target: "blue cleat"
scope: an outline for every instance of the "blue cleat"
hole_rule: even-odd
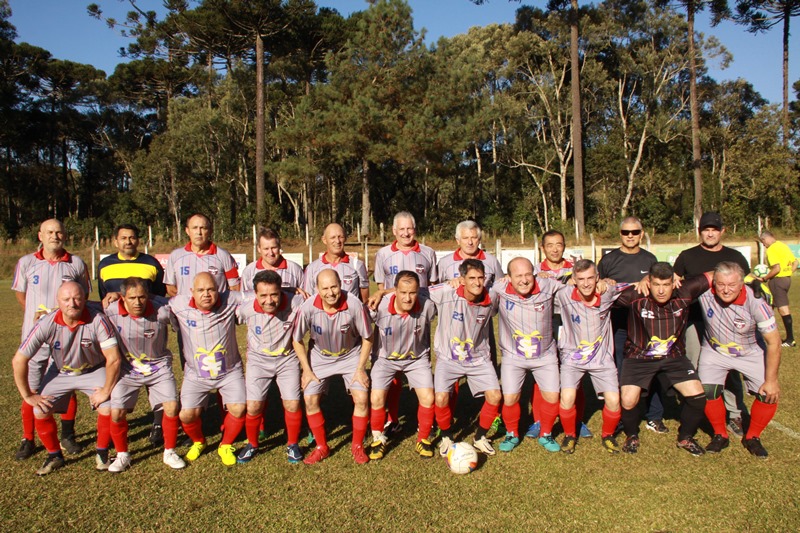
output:
[[[236,463],[242,464],[250,462],[254,458],[257,453],[257,448],[253,447],[249,442],[236,456]]]
[[[538,443],[546,450],[549,452],[557,452],[561,451],[561,447],[550,434],[542,436],[538,439]]]
[[[299,445],[295,443],[287,446],[287,456],[289,464],[295,464],[301,462],[303,459],[303,455]]]
[[[541,424],[539,421],[535,421],[534,423],[530,425],[524,437],[533,438],[538,438],[540,434],[541,428]]]
[[[520,444],[520,439],[512,432],[507,432],[504,439],[499,446],[500,451],[505,452],[510,452],[516,447]]]

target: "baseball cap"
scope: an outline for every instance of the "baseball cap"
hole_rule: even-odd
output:
[[[699,229],[701,230],[707,227],[711,227],[722,230],[723,226],[723,222],[721,217],[718,213],[714,212],[705,212],[701,217],[699,223]]]

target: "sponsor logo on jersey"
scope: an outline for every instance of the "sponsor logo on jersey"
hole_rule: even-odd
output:
[[[145,338],[149,339],[154,337],[156,333],[156,331],[152,329],[146,329],[148,330],[144,330],[143,335]]]

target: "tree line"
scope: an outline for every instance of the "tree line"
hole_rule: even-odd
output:
[[[703,209],[720,211],[730,227],[753,228],[759,215],[790,230],[799,222],[800,79],[793,86],[795,101],[771,106],[747,80],[718,81],[707,75],[706,62],[731,60],[727,51],[712,37],[690,34],[681,6],[633,0],[610,0],[577,8],[581,106],[583,191],[576,191],[569,5],[520,6],[514,24],[486,25],[427,46],[404,0],[377,0],[346,18],[309,0],[165,0],[161,15],[129,0],[132,9],[124,20],[107,19],[99,5],[89,5],[87,13],[130,39],[121,64],[109,75],[91,66],[53,58],[49,51],[18,41],[7,0],[0,0],[0,234],[7,239],[32,235],[42,218],[61,217],[74,234],[90,236],[95,224],[108,233],[115,222],[133,222],[174,238],[180,235],[184,218],[194,212],[207,213],[224,239],[247,238],[252,224],[271,225],[288,237],[301,235],[306,224],[318,232],[331,220],[368,235],[400,209],[415,214],[421,231],[448,239],[456,222],[471,217],[498,235],[524,225],[540,230],[573,228],[577,200],[585,211],[587,231],[612,231],[623,216],[633,213],[658,232],[680,232],[692,228],[695,174],[700,169]],[[690,68],[692,56],[696,58],[699,159],[693,155]],[[758,5],[740,11],[757,21]]]

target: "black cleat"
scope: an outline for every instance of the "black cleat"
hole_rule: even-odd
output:
[[[75,441],[74,435],[69,435],[61,438],[60,443],[61,450],[65,452],[69,455],[76,455],[81,453],[84,448]]]
[[[622,447],[622,451],[629,454],[634,454],[638,452],[639,447],[640,443],[638,435],[633,435],[628,437]]]
[[[665,434],[669,432],[669,430],[664,424],[662,419],[657,419],[655,420],[651,420],[646,423],[645,427],[650,430],[658,434]]]
[[[728,447],[730,442],[730,439],[719,434],[715,434],[708,445],[706,447],[706,452],[711,453],[720,453],[724,449]]]
[[[749,439],[743,439],[742,442],[743,446],[754,456],[761,459],[764,459],[768,457],[768,452],[763,446],[761,442],[759,437],[753,437]]]
[[[153,424],[149,437],[149,442],[155,446],[159,446],[164,443],[163,434],[163,430],[161,425]]]
[[[15,460],[19,461],[24,460],[30,457],[34,454],[35,449],[35,445],[33,440],[27,439],[22,439],[21,444],[15,455]]]
[[[36,474],[39,476],[44,476],[49,474],[55,470],[61,468],[65,465],[65,461],[62,455],[60,453],[56,454],[49,454],[47,458],[39,469],[36,470]]]
[[[686,451],[693,456],[697,457],[702,455],[706,452],[693,438],[689,437],[676,443],[677,447]]]

